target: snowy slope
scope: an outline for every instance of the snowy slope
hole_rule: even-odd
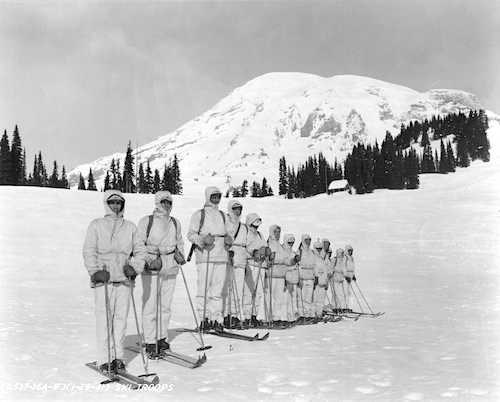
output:
[[[405,191],[380,190],[360,197],[344,194],[289,200],[274,197],[243,200],[245,213],[256,211],[263,216],[265,232],[273,222],[282,225],[284,232],[330,237],[335,248],[349,243],[354,246],[359,284],[374,308],[387,313],[381,318],[300,327],[284,331],[273,331],[269,340],[258,344],[207,338],[213,348],[207,352],[208,362],[202,368],[190,370],[160,362],[150,364],[167,386],[162,393],[89,389],[53,390],[55,386],[91,387],[101,379],[82,365],[94,357],[94,329],[93,298],[81,257],[81,248],[85,231],[90,220],[102,214],[101,193],[35,188],[0,187],[0,233],[0,400],[163,400],[170,397],[174,400],[392,400],[500,400],[500,272],[500,192],[500,125],[495,122],[489,132],[492,145],[492,161],[488,163],[475,162],[473,166],[443,178],[438,175],[421,175],[421,190]],[[192,325],[192,317],[180,277],[173,303],[172,329]],[[192,212],[202,205],[202,195],[175,197],[174,214],[185,228]],[[152,195],[127,195],[126,217],[135,222],[152,209]],[[183,352],[195,353],[196,341],[190,334],[173,334],[172,347]],[[8,391],[17,384],[46,385],[47,391]],[[195,291],[195,266],[191,263],[185,266],[191,292]],[[130,370],[138,373],[141,368],[140,357],[128,355]],[[129,318],[127,344],[135,343],[133,314]],[[136,298],[140,301],[141,284],[136,288]]]
[[[269,73],[254,79],[236,89],[209,110],[176,130],[138,148],[137,153],[140,162],[150,161],[152,168],[161,169],[176,152],[180,158],[182,175],[186,194],[195,193],[199,190],[198,182],[207,180],[226,188],[228,183],[239,185],[243,179],[260,180],[265,175],[276,189],[279,157],[285,155],[289,163],[296,164],[303,161],[309,154],[322,152],[330,158],[338,157],[340,161],[355,143],[384,139],[387,130],[395,134],[399,133],[400,124],[434,115],[480,108],[479,100],[472,94],[457,90],[436,89],[421,93],[409,88],[365,77],[350,75],[341,75],[328,78],[302,73]],[[99,185],[103,180],[112,158],[124,158],[124,154],[115,154],[99,158],[93,162],[79,166],[69,173],[71,185],[77,185],[79,172],[86,176],[91,166]],[[123,149],[129,139],[123,139]]]

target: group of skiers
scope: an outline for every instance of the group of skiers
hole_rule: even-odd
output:
[[[339,312],[350,311],[352,289],[351,281],[356,280],[352,246],[337,249],[333,257],[328,239],[318,240],[311,245],[311,235],[303,234],[299,246],[294,249],[296,238],[291,234],[285,234],[281,243],[281,227],[271,224],[267,240],[259,230],[263,220],[255,213],[249,213],[242,223],[243,204],[236,200],[229,201],[227,214],[220,210],[221,192],[216,186],[205,189],[205,205],[191,216],[187,237],[192,244],[187,260],[195,253],[197,274],[197,286],[196,301],[201,331],[213,330],[220,331],[224,328],[246,328],[262,326],[284,328],[297,324],[315,323],[324,318],[324,310]],[[137,274],[142,277],[142,336],[146,352],[150,357],[169,349],[168,330],[173,296],[178,273],[186,262],[181,224],[172,214],[173,196],[167,191],[156,192],[154,212],[142,218],[137,225],[124,219],[125,197],[117,189],[104,192],[105,217],[93,220],[89,225],[83,248],[83,256],[94,290],[98,360],[101,370],[114,371],[124,369],[123,354],[127,318],[131,299],[134,304],[133,289]]]

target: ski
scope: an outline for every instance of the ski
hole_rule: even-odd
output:
[[[353,311],[351,314],[354,314],[362,316],[366,316],[376,318],[381,316],[385,314],[385,312],[370,313],[358,312]]]
[[[193,369],[199,367],[207,361],[207,358],[205,354],[197,358],[192,357],[187,355],[169,350],[163,350],[159,355],[149,356],[147,357],[152,360],[163,360],[174,364]],[[136,347],[127,347],[127,349],[136,353],[140,353],[139,346],[138,344]]]
[[[211,330],[204,330],[203,333],[205,334],[217,336],[222,337],[235,339],[247,341],[263,341],[269,338],[269,332],[262,336],[257,333],[255,335],[251,336],[240,334],[233,332],[231,332],[224,330],[223,331],[210,329]],[[198,332],[198,329],[182,329],[181,332]]]
[[[106,384],[110,383],[115,382],[128,387],[132,389],[139,389],[145,386],[153,386],[159,383],[159,376],[154,376],[152,380],[149,381],[142,378],[129,373],[125,370],[121,370],[116,372],[107,373],[109,372],[100,370],[98,366],[96,361],[92,362],[86,363],[86,366],[95,371],[108,378],[108,380],[104,380],[101,384]]]

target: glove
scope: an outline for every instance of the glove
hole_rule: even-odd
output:
[[[182,253],[178,248],[176,248],[174,254],[174,259],[177,264],[182,265],[186,264],[186,261],[183,254]]]
[[[147,269],[151,271],[160,271],[162,268],[162,261],[159,255],[158,257],[149,263]]]
[[[356,281],[356,278],[354,274],[352,280],[355,281]]]
[[[264,246],[259,249],[259,260],[263,262],[266,257],[266,251],[267,247]]]
[[[345,279],[349,285],[351,282],[351,278],[349,277],[345,277]]]
[[[127,264],[124,265],[123,270],[124,273],[126,277],[133,281],[134,280],[136,279],[137,273],[133,267],[127,263]]]
[[[298,288],[302,289],[303,285],[303,281],[300,279],[297,285],[298,287]]]
[[[205,235],[204,235],[201,240],[203,250],[204,249],[209,250],[213,249],[215,240],[215,238],[213,235],[209,234]]]
[[[91,281],[94,283],[104,283],[109,281],[110,279],[110,275],[108,271],[104,270],[100,270],[91,275]]]
[[[289,264],[287,265],[291,266],[295,265],[295,256],[293,257],[291,257],[289,261]]]
[[[294,258],[295,264],[298,264],[300,261],[301,260],[300,255],[297,254],[296,256],[295,254]]]
[[[231,236],[226,234],[224,237],[224,246],[227,251],[231,246],[233,243],[233,238]]]

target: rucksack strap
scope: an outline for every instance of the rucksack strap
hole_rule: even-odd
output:
[[[241,223],[240,221],[236,232],[234,238],[235,241],[239,233],[241,227]]]
[[[153,219],[154,219],[153,215],[149,215],[148,226],[147,224],[146,235],[146,242],[147,242],[153,223]]]

